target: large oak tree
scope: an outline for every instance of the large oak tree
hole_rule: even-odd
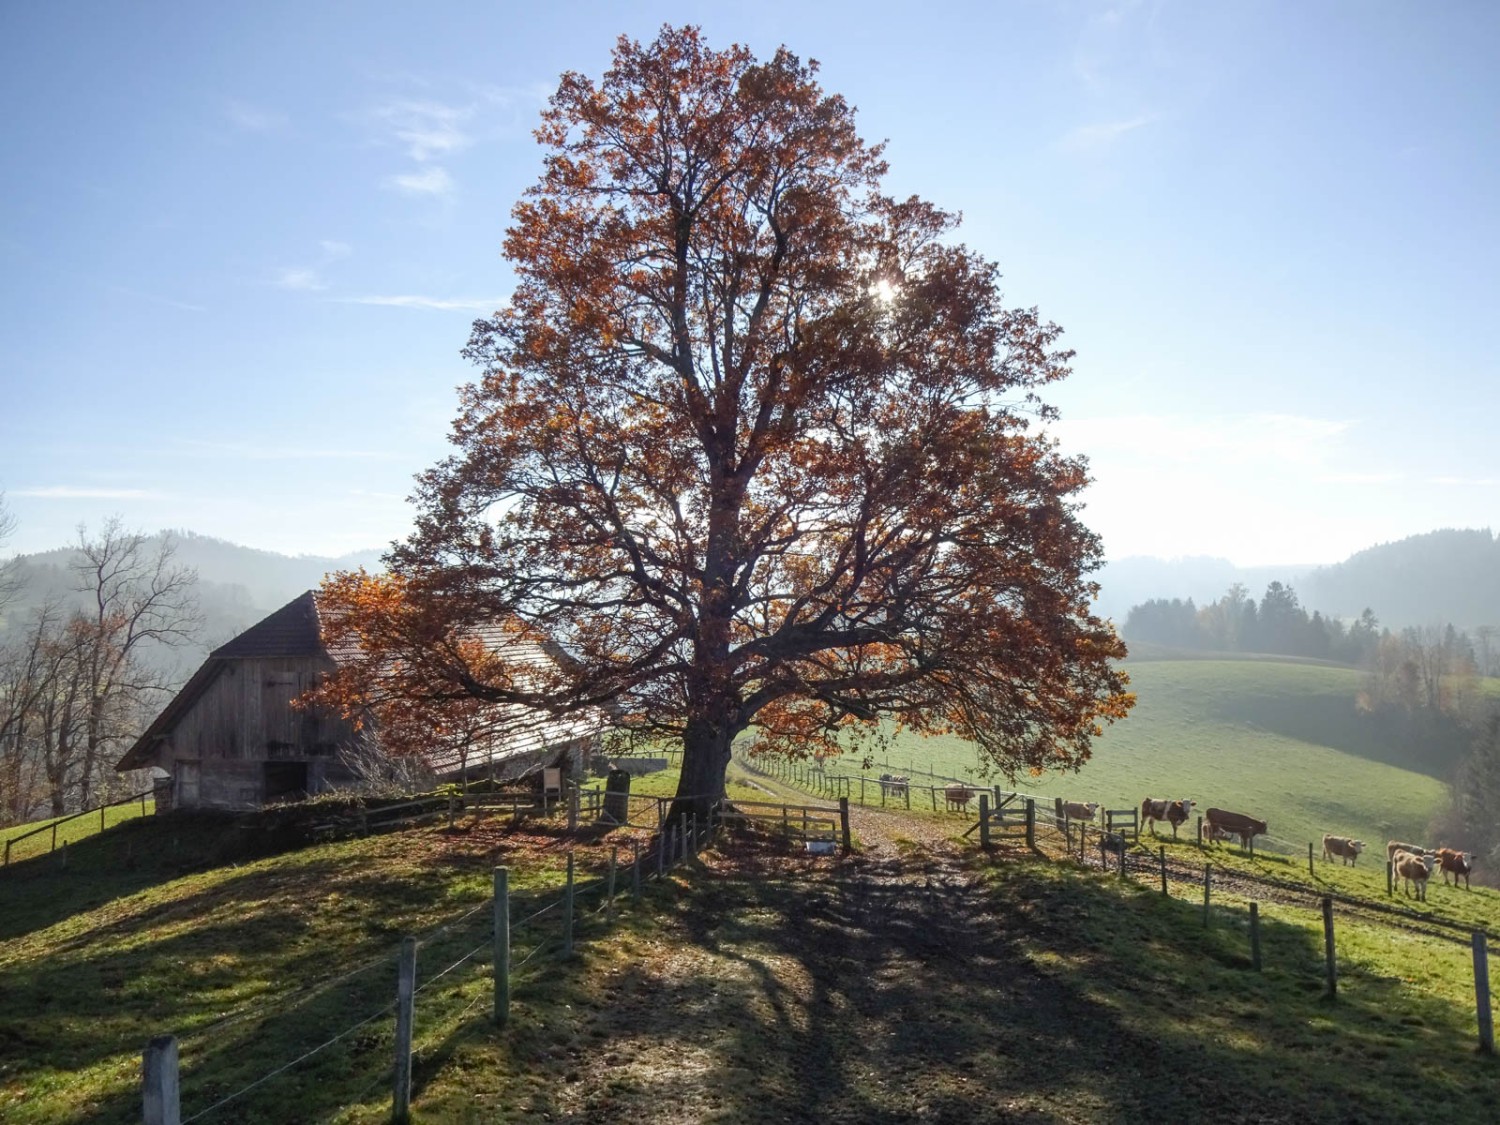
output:
[[[1103,722],[1124,716],[1132,701],[1116,665],[1124,645],[1089,609],[1101,544],[1077,517],[1087,466],[1033,428],[1053,415],[1036,391],[1069,373],[1057,326],[1002,302],[997,267],[953,239],[957,218],[919,199],[882,194],[882,149],[859,138],[850,105],[819,87],[816,68],[783,49],[764,62],[742,47],[713,51],[695,28],[666,29],[649,45],[622,38],[601,81],[566,73],[536,133],[546,150],[543,176],[515,208],[504,251],[519,280],[508,308],[476,324],[466,352],[483,373],[464,393],[450,458],[420,478],[417,531],[387,557],[392,577],[335,582],[324,597],[332,629],[369,649],[344,686],[368,693],[382,669],[405,668],[402,690],[574,709],[612,702],[627,727],[681,740],[684,756],[677,814],[720,795],[732,740],[754,724],[764,747],[806,752],[891,719],[916,731],[960,734],[1003,770],[1079,765]],[[555,675],[511,679],[502,661],[476,667],[453,638],[500,621],[550,643],[561,656]]]

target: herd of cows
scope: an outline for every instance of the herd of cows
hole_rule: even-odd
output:
[[[1450,874],[1455,888],[1461,875],[1467,890],[1473,865],[1473,853],[1447,848],[1432,849],[1393,840],[1386,845],[1393,878],[1401,879],[1405,893],[1425,902],[1427,882],[1434,871],[1441,871],[1446,886]],[[1242,813],[1208,807],[1203,814],[1202,840],[1210,844],[1238,841],[1242,847],[1252,847],[1256,836],[1267,834],[1267,822]],[[1140,803],[1139,822],[1155,835],[1157,822],[1169,823],[1175,840],[1180,826],[1193,817],[1194,801],[1147,798]],[[1366,846],[1363,841],[1335,835],[1323,836],[1323,859],[1330,862],[1336,857],[1346,864],[1354,865]],[[1063,816],[1070,822],[1094,823],[1102,807],[1101,803],[1060,801]],[[978,791],[963,784],[950,784],[943,790],[948,811],[965,811]],[[884,798],[909,798],[910,780],[907,776],[881,773],[879,780]],[[1125,843],[1120,837],[1117,850]],[[1101,847],[1109,846],[1101,837]]]
[[[1462,876],[1466,889],[1470,889],[1470,876],[1473,866],[1473,853],[1447,848],[1431,849],[1405,842],[1391,841],[1386,845],[1393,878],[1401,878],[1405,892],[1425,902],[1427,882],[1434,870],[1441,870],[1445,886],[1450,876],[1455,887]],[[1363,841],[1325,834],[1323,841],[1323,858],[1330,861],[1336,856],[1354,866],[1365,845]]]
[[[1393,877],[1402,880],[1404,893],[1425,902],[1427,881],[1435,870],[1441,870],[1446,885],[1450,874],[1455,888],[1460,876],[1469,890],[1474,854],[1444,847],[1435,849],[1392,840],[1386,847]],[[1238,839],[1242,846],[1250,847],[1255,836],[1267,833],[1266,822],[1244,814],[1209,807],[1203,815],[1203,842],[1214,843]],[[1179,827],[1192,816],[1194,801],[1145,798],[1140,807],[1140,821],[1155,835],[1155,822],[1162,821],[1171,825],[1175,840]],[[1336,857],[1348,865],[1355,865],[1366,844],[1360,840],[1326,834],[1323,838],[1323,859],[1330,862]],[[1093,823],[1101,807],[1098,803],[1062,802],[1068,820]]]

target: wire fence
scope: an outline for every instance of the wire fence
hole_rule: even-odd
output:
[[[440,967],[416,983],[414,954],[410,980],[401,954],[389,953],[290,994],[252,1004],[184,1034],[189,1056],[207,1052],[217,1032],[257,1017],[268,1022],[279,1017],[299,1026],[311,1022],[308,1005],[378,968],[398,967],[397,998],[380,1003],[373,995],[382,985],[375,978],[356,995],[339,996],[341,1010],[362,1009],[368,1013],[300,1049],[290,1058],[226,1091],[215,1089],[213,1081],[180,1064],[181,1045],[175,1035],[154,1038],[144,1053],[142,1108],[145,1125],[187,1124],[221,1115],[288,1072],[344,1043],[383,1019],[395,1016],[394,1063],[378,1073],[344,1111],[365,1103],[384,1080],[393,1082],[393,1111],[398,1119],[404,1115],[403,1097],[410,1098],[410,1057],[415,1051],[454,1034],[486,998],[493,998],[492,1021],[502,1024],[508,1019],[510,986],[528,966],[534,970],[550,955],[572,953],[584,898],[594,896],[597,904],[591,914],[613,919],[615,900],[622,891],[635,895],[648,880],[659,879],[712,843],[723,823],[716,807],[701,824],[693,817],[653,838],[646,849],[634,849],[623,880],[616,847],[611,853],[609,872],[578,880],[570,852],[563,886],[511,895],[504,869],[496,869],[495,894],[402,944],[431,953],[462,946],[463,952],[439,956]],[[444,992],[460,995],[481,976],[481,968],[488,968],[493,989],[481,989],[456,1013],[433,1009],[437,1022],[420,1044],[412,1039],[416,997]],[[512,937],[536,931],[525,956],[516,957]],[[476,942],[472,920],[483,911],[492,931]],[[186,1115],[181,1114],[184,1098],[208,1103]],[[361,1042],[361,1054],[367,1058],[374,1044]],[[401,1074],[408,1076],[404,1095]]]

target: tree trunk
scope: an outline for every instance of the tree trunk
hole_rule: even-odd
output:
[[[732,741],[736,732],[728,721],[715,722],[703,719],[689,720],[683,741],[683,756],[678,790],[668,814],[668,823],[677,823],[691,815],[696,815],[700,823],[704,822],[711,807],[723,797]]]

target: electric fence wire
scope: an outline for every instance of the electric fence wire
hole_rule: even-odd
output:
[[[395,1010],[396,1003],[392,1002],[376,1012],[288,1062],[260,1077],[240,1089],[192,1115],[182,1119],[181,1125],[187,1125],[217,1110],[241,1097],[275,1077],[312,1057],[370,1023]]]

